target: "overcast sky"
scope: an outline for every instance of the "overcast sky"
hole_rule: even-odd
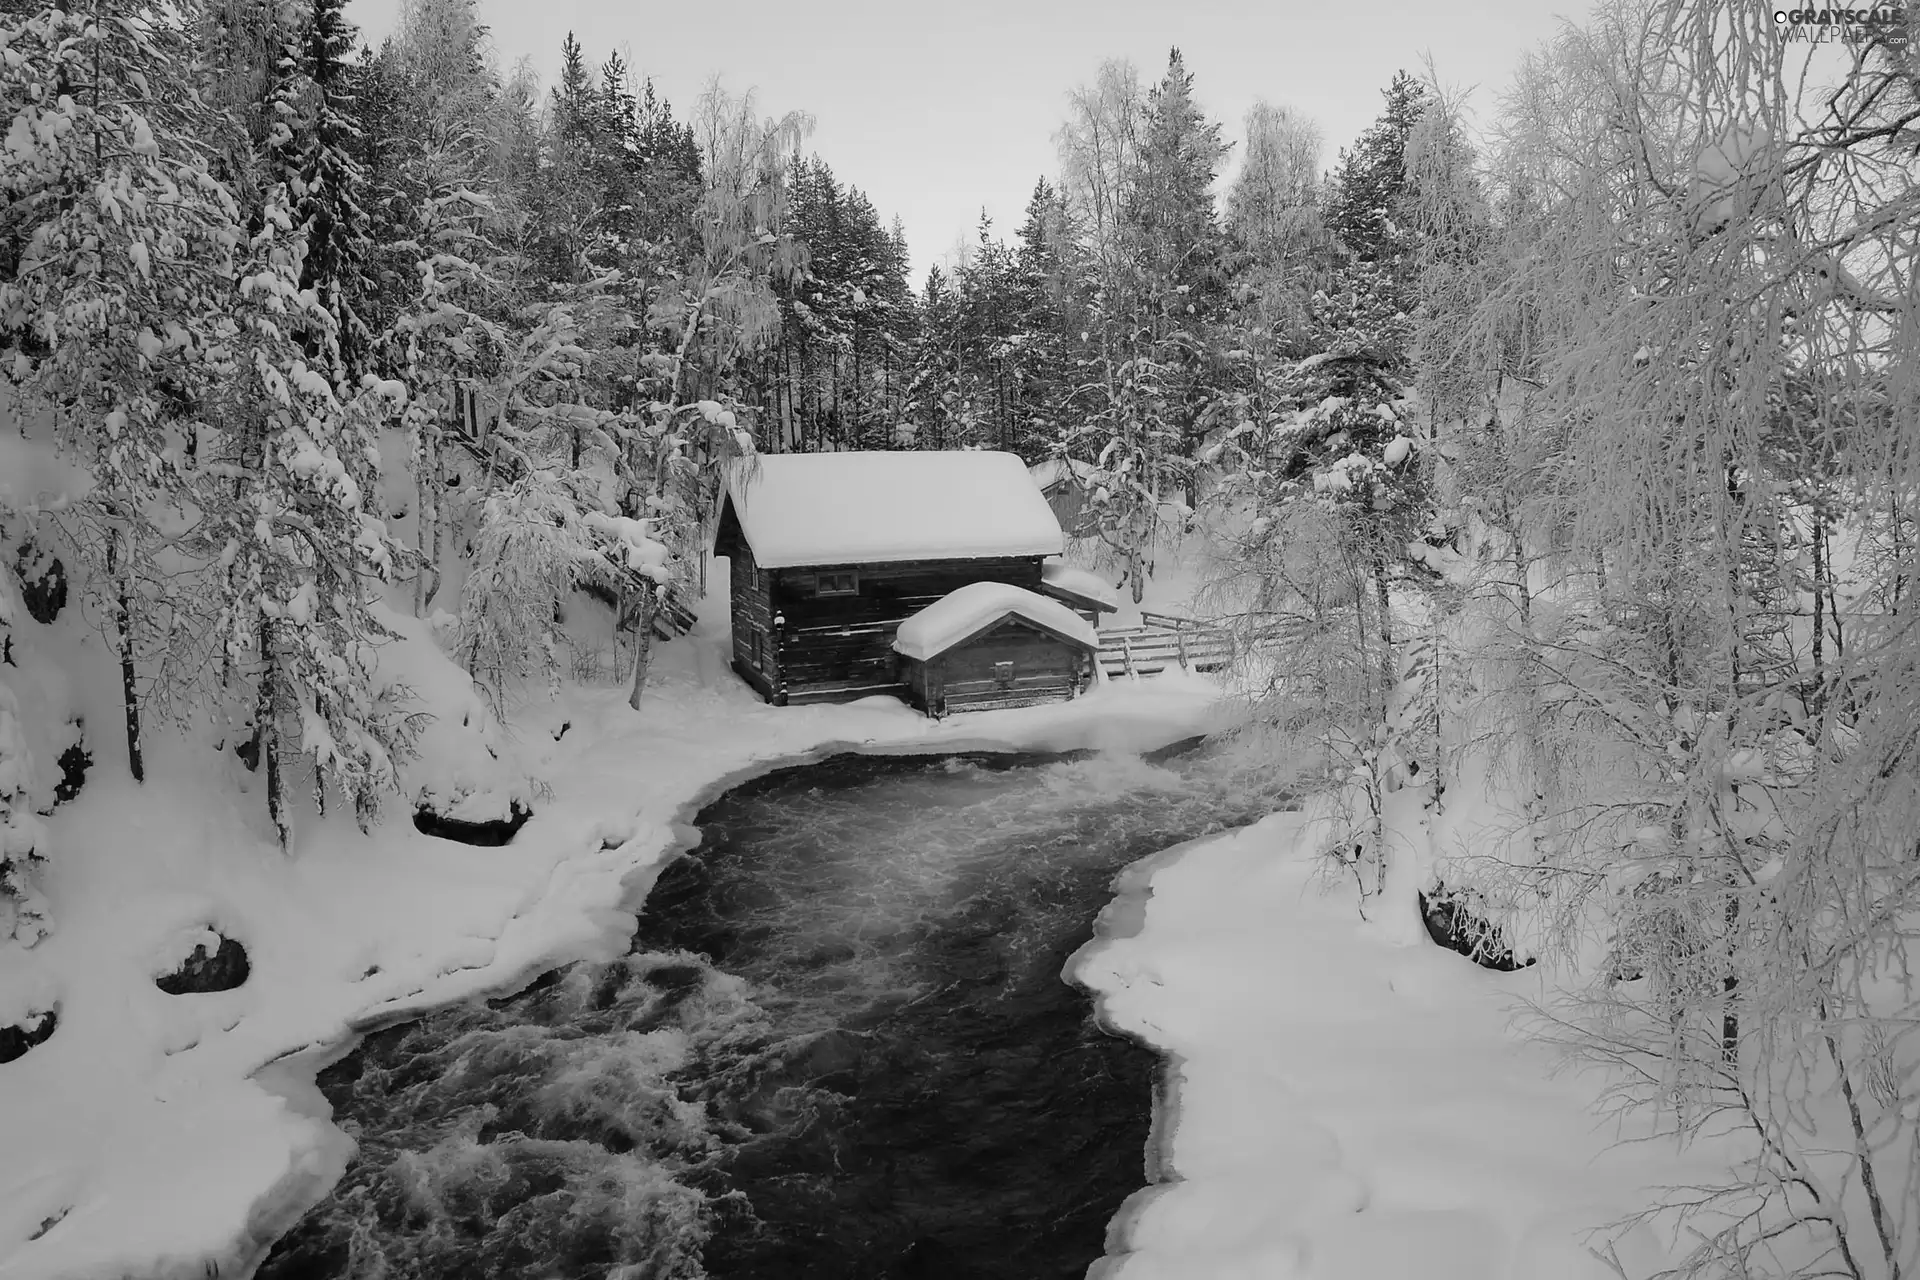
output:
[[[963,234],[970,239],[983,206],[993,216],[996,233],[1012,237],[1037,177],[1057,172],[1054,141],[1071,87],[1091,81],[1104,58],[1130,58],[1148,83],[1160,78],[1171,47],[1180,47],[1202,105],[1237,141],[1245,111],[1259,98],[1303,109],[1319,123],[1327,139],[1325,165],[1379,113],[1381,91],[1397,68],[1419,73],[1428,54],[1445,85],[1476,89],[1470,101],[1489,115],[1519,53],[1552,35],[1559,14],[1584,17],[1584,0],[1497,0],[1449,4],[1395,0],[1356,5],[1342,0],[979,0],[934,4],[889,0],[696,0],[653,5],[624,0],[480,0],[503,73],[525,56],[551,84],[564,34],[572,29],[596,64],[615,48],[686,118],[712,75],[734,92],[755,90],[764,115],[803,109],[817,120],[810,146],[826,159],[839,179],[866,190],[883,217],[904,219],[917,283],[930,263],[945,259]],[[348,13],[374,43],[391,30],[400,0],[351,0]]]

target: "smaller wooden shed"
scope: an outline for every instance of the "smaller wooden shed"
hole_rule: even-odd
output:
[[[893,643],[900,679],[911,703],[937,718],[960,710],[984,710],[1069,700],[1084,690],[1094,677],[1098,638],[1093,625],[1062,603],[1010,583],[978,582],[959,588],[901,623]]]
[[[1092,465],[1082,461],[1055,457],[1047,459],[1029,468],[1029,473],[1069,537],[1090,536],[1097,529],[1097,514],[1092,505],[1092,497],[1098,486],[1101,473]]]

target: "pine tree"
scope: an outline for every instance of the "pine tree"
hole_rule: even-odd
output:
[[[1402,70],[1383,92],[1386,107],[1350,150],[1342,149],[1328,190],[1326,222],[1349,250],[1362,261],[1391,263],[1406,251],[1408,230],[1406,147],[1427,105],[1429,96],[1423,84]]]
[[[1222,245],[1211,188],[1228,149],[1217,123],[1208,121],[1193,98],[1193,75],[1186,70],[1178,49],[1172,51],[1165,77],[1147,94],[1137,167],[1125,206],[1144,280],[1147,304],[1159,325],[1159,338],[1192,324],[1220,297]]]
[[[1074,296],[1063,251],[1068,248],[1072,235],[1064,202],[1053,185],[1042,176],[1027,204],[1015,251],[1017,327],[1019,366],[1016,447],[1033,463],[1050,454],[1064,427],[1066,401],[1073,391],[1068,366],[1069,318]]]
[[[370,285],[365,272],[371,249],[368,214],[364,206],[369,179],[353,153],[361,132],[357,116],[354,68],[349,61],[359,33],[344,15],[345,0],[311,0],[312,10],[299,41],[299,69],[307,84],[308,111],[295,127],[293,139],[292,214],[305,244],[299,287],[314,290],[332,320],[334,376],[349,385],[356,384],[366,368],[372,334],[362,312]]]

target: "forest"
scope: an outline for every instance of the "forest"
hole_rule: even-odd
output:
[[[566,38],[555,83],[497,67],[472,0],[405,0],[394,36],[369,49],[336,0],[202,0],[57,8],[0,0],[0,367],[16,414],[47,424],[85,491],[51,504],[0,485],[0,956],[59,928],[44,899],[46,772],[27,766],[10,630],[73,590],[117,658],[128,768],[176,729],[208,730],[256,769],[283,850],[302,812],[379,821],[422,737],[424,715],[381,667],[395,609],[423,620],[503,716],[533,687],[570,678],[562,606],[583,588],[613,604],[636,709],[665,616],[699,594],[725,470],[786,451],[989,448],[1068,463],[1103,570],[1139,600],[1174,549],[1205,560],[1205,611],[1240,639],[1248,721],[1312,767],[1341,812],[1324,853],[1365,902],[1385,889],[1396,853],[1383,812],[1406,789],[1437,813],[1475,789],[1505,797],[1472,849],[1441,850],[1448,886],[1531,954],[1571,962],[1592,980],[1541,1032],[1618,1073],[1621,1103],[1653,1107],[1684,1133],[1750,1132],[1751,1163],[1689,1203],[1710,1227],[1676,1275],[1920,1276],[1920,1011],[1911,976],[1920,913],[1920,17],[1883,9],[1806,42],[1754,5],[1611,0],[1525,58],[1495,102],[1466,103],[1434,74],[1394,76],[1373,125],[1330,155],[1309,104],[1259,103],[1230,137],[1177,48],[1151,74],[1114,60],[1062,95],[1057,171],[1037,176],[1020,226],[990,224],[916,285],[902,226],[809,146],[810,119],[720,87],[672,105],[619,57]]]

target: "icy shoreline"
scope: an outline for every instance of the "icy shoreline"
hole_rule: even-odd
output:
[[[144,1112],[137,1151],[124,1151],[106,1133],[67,1157],[68,1167],[9,1190],[39,1195],[46,1205],[17,1202],[10,1221],[38,1220],[60,1210],[88,1222],[86,1231],[49,1230],[33,1241],[0,1234],[0,1277],[51,1280],[107,1274],[156,1278],[249,1274],[277,1236],[332,1190],[353,1150],[312,1082],[316,1071],[352,1050],[365,1034],[455,1001],[518,990],[547,969],[625,949],[637,909],[661,866],[697,834],[690,821],[715,795],[769,770],[846,751],[898,754],[983,750],[1148,749],[1206,729],[1216,721],[1219,691],[1207,682],[1176,678],[1103,688],[1072,704],[985,714],[935,725],[893,701],[778,711],[702,688],[699,680],[664,687],[649,711],[633,719],[614,694],[573,696],[551,714],[570,717],[592,777],[575,777],[548,803],[550,812],[574,803],[581,811],[565,824],[577,847],[544,856],[529,850],[523,879],[515,909],[480,955],[460,956],[462,938],[445,930],[424,940],[380,938],[382,956],[418,945],[446,950],[440,960],[419,956],[436,974],[399,994],[343,1010],[329,1032],[309,1018],[280,1016],[283,1044],[254,1044],[253,1062],[236,1078],[196,1082],[197,1125],[155,1123],[166,1103],[130,1097],[109,1100],[116,1108]],[[88,1166],[125,1159],[155,1171],[151,1179],[133,1179],[110,1167],[89,1179]],[[437,906],[430,879],[411,884],[424,920]],[[225,1152],[243,1148],[252,1160],[224,1168]],[[197,1127],[216,1139],[199,1145],[188,1140]],[[249,1116],[274,1115],[267,1133]],[[78,1109],[86,1098],[48,1100]],[[389,909],[389,920],[407,920],[404,909]]]
[[[1089,1280],[1220,1280],[1251,1275],[1347,1280],[1418,1274],[1434,1280],[1603,1280],[1616,1274],[1588,1250],[1596,1231],[1647,1205],[1657,1188],[1701,1176],[1666,1144],[1624,1146],[1594,1107],[1603,1082],[1561,1066],[1511,1024],[1517,1007],[1552,994],[1544,968],[1496,974],[1357,912],[1348,883],[1323,877],[1309,853],[1311,818],[1286,810],[1242,830],[1185,843],[1126,867],[1090,941],[1068,960],[1063,976],[1093,993],[1101,1025],[1152,1047],[1166,1063],[1155,1100],[1145,1184],[1117,1212]],[[1630,1274],[1653,1274],[1667,1261],[1670,1245],[1641,1226],[1616,1238]]]
[[[1086,1280],[1104,1280],[1119,1275],[1126,1264],[1136,1223],[1148,1206],[1181,1179],[1172,1161],[1171,1138],[1179,1123],[1178,1093],[1183,1061],[1179,1054],[1140,1030],[1121,1025],[1109,1011],[1109,993],[1096,984],[1101,957],[1115,945],[1138,938],[1145,930],[1154,876],[1195,849],[1240,834],[1236,832],[1192,839],[1136,861],[1114,876],[1112,899],[1094,920],[1093,937],[1072,954],[1063,967],[1062,979],[1087,991],[1094,1001],[1096,1022],[1110,1034],[1131,1039],[1154,1051],[1160,1059],[1153,1098],[1148,1143],[1144,1153],[1145,1185],[1126,1199],[1109,1224],[1104,1255],[1090,1266]]]

